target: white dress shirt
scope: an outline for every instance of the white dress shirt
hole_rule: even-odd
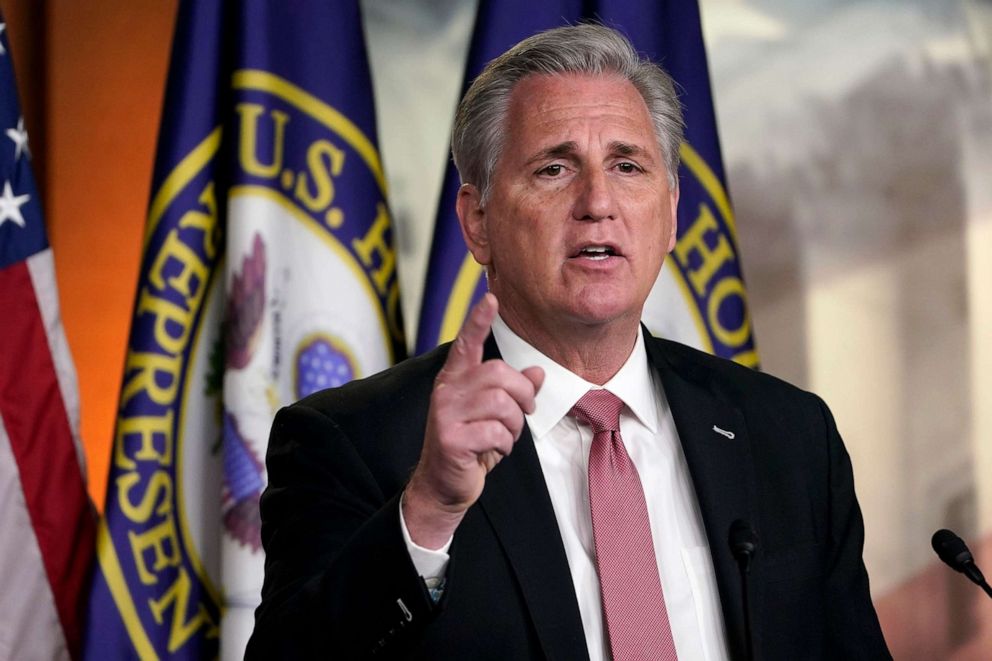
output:
[[[633,352],[615,376],[602,386],[625,402],[619,421],[625,448],[637,469],[645,494],[658,568],[674,641],[679,659],[717,661],[729,658],[715,574],[688,468],[664,391],[648,362],[642,334],[638,333]],[[604,627],[588,493],[588,459],[593,435],[590,427],[567,415],[574,404],[590,389],[600,388],[562,367],[517,336],[499,317],[491,328],[504,361],[518,370],[535,365],[545,369],[545,381],[536,399],[536,411],[526,417],[549,492],[567,557],[591,661],[608,661],[611,657]],[[401,527],[416,568],[431,584],[436,584],[446,570],[448,545],[435,552],[412,543],[401,514]]]

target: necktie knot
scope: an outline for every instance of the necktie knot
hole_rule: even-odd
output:
[[[571,409],[570,414],[591,426],[594,434],[609,431],[619,431],[619,416],[624,402],[618,397],[605,389],[595,389],[587,392]]]

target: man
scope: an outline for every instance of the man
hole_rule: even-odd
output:
[[[490,64],[464,96],[456,117],[452,151],[463,182],[456,205],[467,247],[486,269],[490,293],[473,309],[454,343],[357,383],[311,396],[277,415],[267,456],[270,483],[262,501],[266,577],[249,658],[586,659],[721,659],[747,657],[741,582],[725,538],[733,520],[747,521],[760,538],[748,590],[755,654],[762,659],[889,659],[871,602],[862,557],[863,532],[849,460],[828,411],[819,399],[770,377],[648,335],[639,322],[645,300],[674,241],[681,114],[671,79],[657,66],[641,60],[625,38],[603,26],[583,25],[552,30],[527,39]]]

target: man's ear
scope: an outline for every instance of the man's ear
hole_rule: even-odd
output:
[[[475,259],[480,265],[488,266],[490,262],[490,249],[488,237],[487,216],[481,205],[481,192],[474,184],[462,184],[458,191],[456,202],[456,211],[465,243]]]
[[[666,253],[671,253],[676,244],[677,236],[677,209],[680,193],[679,185],[676,180],[675,186],[669,191],[669,199],[671,218],[671,226]]]

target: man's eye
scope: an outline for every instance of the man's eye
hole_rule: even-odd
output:
[[[559,175],[563,172],[563,166],[560,164],[551,164],[539,170],[539,174],[548,176],[555,177]]]
[[[628,162],[622,162],[617,165],[617,168],[623,173],[634,173],[640,170],[635,164]]]

